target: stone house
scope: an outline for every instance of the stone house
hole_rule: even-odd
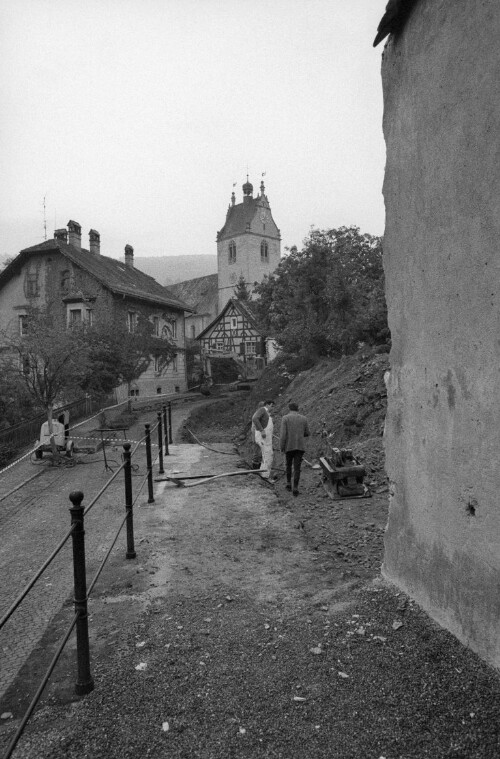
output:
[[[149,395],[182,392],[187,389],[185,345],[184,313],[191,311],[190,307],[153,279],[134,267],[133,247],[126,245],[124,260],[120,261],[101,254],[99,233],[92,228],[89,233],[89,249],[82,248],[81,226],[74,221],[68,221],[68,227],[54,231],[54,238],[24,249],[12,260],[0,274],[0,330],[11,330],[22,333],[23,319],[30,307],[40,307],[50,303],[62,326],[83,322],[96,325],[100,319],[122,318],[131,331],[140,314],[153,321],[155,335],[166,334],[178,347],[177,357],[162,371],[158,371],[153,360],[147,370],[131,387],[133,395]],[[127,389],[123,387],[117,390],[118,400],[127,395]]]
[[[401,5],[406,15],[404,26],[393,16],[389,28],[392,33],[383,53],[384,133],[388,155],[383,189],[386,207],[384,258],[389,325],[392,337],[385,444],[387,473],[390,481],[390,508],[385,540],[384,575],[416,599],[430,615],[492,664],[500,667],[500,470],[498,456],[500,448],[500,98],[497,90],[500,79],[500,7],[497,0],[419,0]]]

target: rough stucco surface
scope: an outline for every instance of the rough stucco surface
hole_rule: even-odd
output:
[[[384,249],[389,322],[393,340],[385,442],[391,498],[383,574],[415,597],[433,617],[494,665],[500,666],[500,154],[500,55],[500,7],[497,0],[420,0],[400,37],[390,41],[383,55],[384,121],[387,157],[385,181],[386,225]]]

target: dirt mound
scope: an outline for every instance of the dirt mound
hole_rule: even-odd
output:
[[[275,432],[279,432],[279,424],[282,416],[287,413],[289,400],[297,401],[300,409],[308,418],[311,433],[306,456],[314,459],[329,452],[331,447],[352,447],[356,457],[365,464],[373,482],[378,486],[385,482],[384,458],[382,442],[387,398],[384,375],[389,368],[388,354],[364,348],[354,355],[337,359],[324,359],[309,370],[290,372],[289,361],[277,358],[267,369],[248,395],[233,400],[228,408],[222,403],[209,412],[216,416],[216,429],[219,434],[225,430],[233,432],[240,426],[240,434],[236,438],[245,461],[251,461],[250,418],[259,402],[272,397],[276,404],[274,412]],[[191,420],[194,425],[198,423],[204,428],[207,420]]]
[[[273,398],[276,404],[273,414],[275,429],[274,473],[278,479],[274,491],[284,509],[291,511],[297,520],[297,528],[324,566],[347,579],[372,577],[379,571],[383,555],[383,536],[387,519],[388,491],[382,440],[386,407],[386,392],[384,376],[389,366],[387,354],[365,349],[354,355],[337,360],[323,360],[312,368],[301,371],[292,371],[290,359],[276,359],[247,393],[229,393],[192,413],[184,431],[184,441],[201,442],[216,448],[222,442],[234,442],[246,468],[250,467],[254,450],[250,429],[252,415],[261,400]],[[372,494],[372,498],[332,501],[322,486],[322,472],[312,468],[319,456],[330,453],[331,447],[350,447],[367,472],[365,480]],[[284,486],[284,456],[278,452],[278,439],[281,418],[288,410],[288,403],[292,398],[309,420],[311,435],[308,441],[300,484],[301,498],[291,498]]]

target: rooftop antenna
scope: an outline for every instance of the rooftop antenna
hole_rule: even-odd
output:
[[[44,240],[47,240],[47,229],[46,208],[46,195],[44,195],[43,200],[43,210],[44,230]]]

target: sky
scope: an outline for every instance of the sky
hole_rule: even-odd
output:
[[[133,245],[136,256],[216,254],[216,232],[223,226],[234,183],[237,203],[241,202],[247,171],[256,195],[262,178],[282,240],[282,249],[301,244],[312,226],[323,229],[352,224],[371,234],[384,233],[383,177],[385,154],[382,126],[381,56],[383,44],[374,49],[372,43],[387,0],[85,0],[2,0],[0,7],[0,169],[4,184],[0,200],[0,255],[15,256],[22,248],[39,243],[71,219],[82,225],[82,246],[87,247],[90,228],[100,231],[102,254],[121,259],[125,244]]]

